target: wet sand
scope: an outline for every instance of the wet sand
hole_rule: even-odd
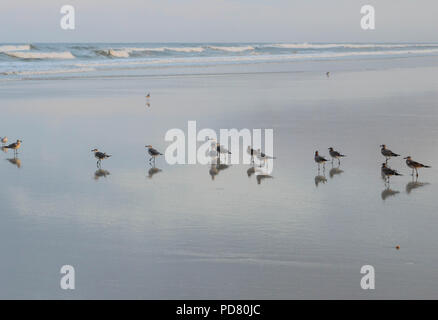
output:
[[[0,136],[23,140],[19,168],[11,152],[0,153],[1,201],[0,248],[0,298],[89,298],[204,299],[377,298],[437,298],[438,275],[437,224],[438,149],[437,66],[414,66],[401,60],[384,69],[382,60],[374,70],[361,69],[360,62],[347,62],[355,68],[339,68],[340,62],[334,62],[330,79],[324,75],[331,62],[324,63],[324,69],[301,72],[269,72],[226,74],[17,81],[2,82],[0,88],[1,113]],[[275,176],[257,183],[254,175],[247,177],[248,165],[234,165],[222,171],[212,181],[208,165],[167,165],[162,158],[155,164],[161,171],[150,176],[146,143],[165,151],[164,133],[171,128],[187,129],[187,120],[196,120],[199,128],[274,128]],[[405,175],[391,178],[389,191],[379,174],[383,159],[378,146],[383,143],[396,152],[433,166],[422,170],[416,184],[401,157],[389,160],[389,165]],[[313,157],[315,149],[328,156],[328,146],[347,154],[338,170],[328,163],[325,172],[318,173]],[[76,271],[76,291],[64,291],[59,288],[60,266],[72,264]],[[376,290],[366,292],[360,288],[360,267],[366,264],[374,265],[376,272]],[[103,171],[97,172],[96,163],[91,151],[95,147],[114,156],[102,162]],[[143,96],[151,91],[150,108]]]

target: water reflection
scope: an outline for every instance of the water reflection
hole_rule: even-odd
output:
[[[94,174],[94,179],[97,180],[98,180],[103,177],[106,178],[109,174],[110,176],[110,172],[107,170],[102,169],[98,169]]]
[[[255,172],[257,183],[257,184],[261,184],[261,181],[265,179],[271,179],[274,177],[268,173],[264,168],[257,168],[256,170],[255,168]]]
[[[317,188],[320,183],[326,184],[325,183],[327,182],[327,178],[325,176],[325,172],[324,175],[320,175],[318,171],[318,175],[314,178],[315,185]]]
[[[3,146],[2,145],[1,150],[5,153],[9,152],[8,151],[8,149]]]
[[[250,177],[255,173],[255,167],[253,166],[247,170],[247,174],[249,178]]]
[[[14,158],[6,159],[8,161],[12,164],[16,166],[18,167],[16,168],[21,168],[21,160],[19,158],[15,157]]]
[[[388,197],[395,196],[395,195],[400,193],[400,192],[396,190],[392,190],[389,185],[382,191],[381,196],[382,200],[386,200]]]
[[[162,171],[163,170],[158,168],[154,166],[152,167],[148,170],[148,178],[150,178],[150,179],[156,174]]]
[[[332,178],[336,175],[341,175],[344,171],[340,169],[340,165],[337,166],[339,167],[333,167],[333,163],[332,165],[332,169],[329,171],[329,175],[331,179]]]
[[[425,186],[431,184],[427,182],[420,182],[419,183],[418,178],[414,180],[414,177],[413,180],[406,185],[406,193],[409,194],[410,194],[413,189],[417,189]]]

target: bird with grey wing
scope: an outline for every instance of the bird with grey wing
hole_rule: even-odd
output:
[[[381,172],[382,172],[382,176],[384,176],[386,181],[389,183],[389,178],[392,176],[401,176],[403,175],[397,172],[397,171],[392,169],[388,167],[386,163],[382,163]]]
[[[148,148],[148,154],[152,157],[149,160],[149,164],[153,159],[153,161],[155,165],[155,160],[157,156],[164,155],[158,151],[150,145],[147,145],[144,147]]]
[[[219,156],[220,158],[221,154],[229,155],[227,154],[233,154],[230,151],[223,146],[218,143],[216,143],[216,149],[217,153]]]
[[[417,178],[418,176],[418,169],[421,168],[431,168],[430,166],[422,164],[418,162],[412,160],[411,156],[409,156],[404,158],[406,161],[407,166],[412,169],[412,177],[414,174],[414,170],[416,173]]]
[[[21,146],[22,141],[21,140],[17,140],[16,142],[6,146],[3,147],[6,149],[10,149],[14,150],[14,155],[16,156],[18,154],[18,150]]]
[[[101,161],[107,158],[111,157],[111,155],[109,155],[103,152],[101,152],[96,148],[90,151],[93,152],[95,157],[97,160],[97,167],[100,168],[101,166]]]
[[[318,165],[318,170],[320,170],[320,164],[323,164],[323,169],[325,169],[325,162],[329,161],[328,160],[322,156],[320,156],[318,151],[315,151],[314,161],[315,159],[315,161]]]
[[[256,154],[258,159],[259,159],[260,163],[260,167],[262,162],[265,163],[267,160],[272,159],[276,159],[275,157],[267,155],[264,153],[260,151],[262,150],[258,149]]]
[[[381,153],[386,159],[386,163],[392,157],[397,157],[401,155],[395,153],[388,149],[387,149],[385,144],[383,144],[379,147],[381,147]]]
[[[3,146],[8,142],[8,138],[7,137],[3,137],[2,139],[1,137],[1,142]]]
[[[335,151],[331,146],[329,149],[328,147],[329,153],[332,159],[332,162],[333,164],[333,160],[336,159],[338,160],[338,164],[340,165],[340,158],[345,157],[346,157],[346,156],[337,151]]]

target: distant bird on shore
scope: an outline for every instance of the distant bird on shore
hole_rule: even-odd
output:
[[[152,157],[149,160],[150,163],[153,160],[155,164],[155,160],[157,156],[164,155],[158,151],[150,145],[146,145],[145,147],[148,148],[148,154]]]
[[[223,146],[218,143],[216,143],[216,150],[218,154],[231,154],[231,152],[229,151]]]
[[[381,170],[382,174],[389,183],[389,178],[392,176],[401,176],[403,175],[397,172],[397,171],[392,169],[388,167],[386,163],[382,163],[382,165]]]
[[[2,139],[1,137],[1,142],[3,146],[8,142],[8,138],[7,137],[3,137]]]
[[[325,168],[325,162],[329,161],[322,156],[320,156],[318,151],[315,151],[314,161],[315,159],[315,161],[318,165],[318,171],[320,168],[320,164],[322,163],[323,165],[324,170]]]
[[[9,145],[8,146],[4,146],[5,149],[12,149],[14,150],[14,154],[16,155],[18,154],[18,150],[21,146],[22,141],[21,140],[17,140],[16,142]]]
[[[418,176],[418,169],[421,168],[431,168],[430,166],[422,164],[418,162],[412,160],[411,156],[407,156],[409,157],[405,157],[407,166],[412,169],[412,177],[414,174],[414,170],[416,173],[417,178]]]
[[[346,156],[340,153],[341,152],[336,151],[331,147],[329,148],[328,148],[330,156],[332,157],[332,162],[333,164],[333,159],[337,159],[338,160],[338,164],[340,164],[340,159],[341,157],[345,157]]]
[[[258,156],[256,155],[258,154],[256,150],[255,150],[250,146],[247,147],[247,152],[251,157],[251,162],[254,162],[254,156]]]
[[[330,75],[330,72],[326,72],[327,79]]]
[[[101,161],[104,159],[111,157],[111,155],[107,155],[106,153],[100,152],[97,148],[90,151],[93,152],[96,159],[98,159],[97,163],[97,167],[100,168],[101,164]]]
[[[150,99],[148,98],[150,98],[150,93],[147,93],[146,98]]]
[[[395,153],[388,149],[387,149],[385,144],[381,144],[383,145],[380,145],[381,149],[381,154],[386,158],[386,162],[392,157],[397,157],[401,155]]]
[[[257,152],[257,158],[261,161],[265,162],[270,159],[275,159],[275,157],[267,155],[264,153],[260,151],[262,150],[258,149]]]

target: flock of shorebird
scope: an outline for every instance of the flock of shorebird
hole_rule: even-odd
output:
[[[399,176],[403,175],[388,166],[388,160],[394,157],[401,156],[387,148],[385,144],[381,144],[381,154],[385,157],[386,161],[382,163],[381,170],[382,176],[388,184],[391,176]],[[254,164],[254,157],[257,157],[260,161],[260,165],[270,159],[275,159],[275,157],[266,155],[259,149],[255,150],[249,145],[246,152],[251,156],[251,163]],[[14,150],[14,159],[17,157],[22,141],[18,139],[14,143],[7,145],[8,141],[8,137],[2,137],[0,141],[2,145],[2,150],[6,150],[10,149]],[[418,178],[418,169],[423,168],[430,168],[430,166],[414,161],[410,155],[404,158],[408,167],[412,169],[412,176],[416,175]],[[164,155],[151,145],[146,145],[147,151],[150,157],[149,159],[149,163],[155,165],[156,157]],[[112,156],[95,148],[91,151],[97,160],[97,167],[101,169],[101,161]],[[223,154],[227,155],[232,153],[217,142],[212,143],[212,147],[218,156],[218,160],[220,164],[220,156]],[[318,165],[318,173],[320,170],[320,166],[322,165],[325,171],[325,163],[329,161],[323,156],[319,155],[319,151],[315,151],[314,160]],[[333,147],[328,148],[332,161],[337,160],[340,166],[340,159],[347,156],[333,149]],[[146,98],[148,103],[150,97],[150,93],[147,93]],[[252,169],[248,170],[248,177],[252,174],[253,167]],[[331,73],[328,72],[326,74],[328,78]],[[215,141],[215,139],[206,138],[206,139]],[[215,178],[213,174],[211,178]]]
[[[380,145],[381,149],[381,154],[385,157],[386,161],[382,163],[381,170],[382,175],[385,179],[388,183],[391,176],[403,176],[398,172],[387,165],[389,158],[401,156],[393,152],[387,148],[385,144]],[[423,168],[431,168],[431,167],[418,162],[413,160],[411,156],[408,156],[404,158],[408,167],[412,169],[412,176],[416,175],[418,178],[418,169]],[[315,151],[314,159],[318,166],[318,172],[320,169],[320,165],[322,164],[325,170],[325,164],[328,160],[324,157],[320,155],[318,151]],[[346,157],[346,156],[337,151],[336,152],[331,146],[328,150],[333,162],[334,158],[338,160],[338,164],[340,164],[340,158]]]

